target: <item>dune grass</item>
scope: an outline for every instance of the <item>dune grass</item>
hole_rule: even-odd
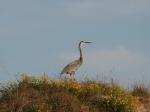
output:
[[[143,83],[136,83],[135,85],[134,83],[131,93],[132,91],[132,95],[142,97],[149,97],[149,91],[150,93],[149,88],[149,87]]]
[[[137,107],[138,109],[139,102],[137,98],[139,91],[141,96],[141,91],[145,91],[145,89],[143,90],[140,87],[140,91],[138,87],[135,88],[131,91],[130,92],[120,87],[116,84],[112,83],[113,84],[100,83],[92,81],[79,82],[71,80],[66,81],[60,80],[51,80],[45,75],[39,78],[27,75],[22,75],[22,77],[18,80],[11,83],[5,84],[1,84],[0,93],[0,112],[80,112],[83,106],[84,106],[88,107],[89,111],[92,112],[137,112]],[[147,92],[146,94],[150,94],[146,91]]]

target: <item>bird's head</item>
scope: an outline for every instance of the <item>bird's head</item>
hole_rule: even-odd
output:
[[[81,47],[85,45],[86,44],[92,43],[93,42],[85,41],[80,41],[79,46],[81,46]]]

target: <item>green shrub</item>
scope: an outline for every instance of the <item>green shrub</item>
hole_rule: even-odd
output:
[[[142,83],[137,83],[139,84],[134,84],[133,87],[132,92],[131,90],[132,95],[140,97],[149,97],[150,95],[149,91],[149,87]]]

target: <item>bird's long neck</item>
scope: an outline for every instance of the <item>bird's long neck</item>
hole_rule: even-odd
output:
[[[79,58],[82,62],[83,60],[83,56],[82,51],[81,44],[80,42],[79,47],[80,57]]]

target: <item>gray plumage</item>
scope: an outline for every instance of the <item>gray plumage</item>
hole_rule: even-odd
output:
[[[80,41],[80,42],[78,46],[80,54],[80,57],[76,60],[74,60],[74,61],[70,63],[66,66],[65,67],[60,74],[60,78],[62,74],[69,74],[71,76],[72,75],[73,77],[75,73],[79,68],[82,64],[83,62],[82,48],[82,45],[85,43],[92,43],[90,42]]]

